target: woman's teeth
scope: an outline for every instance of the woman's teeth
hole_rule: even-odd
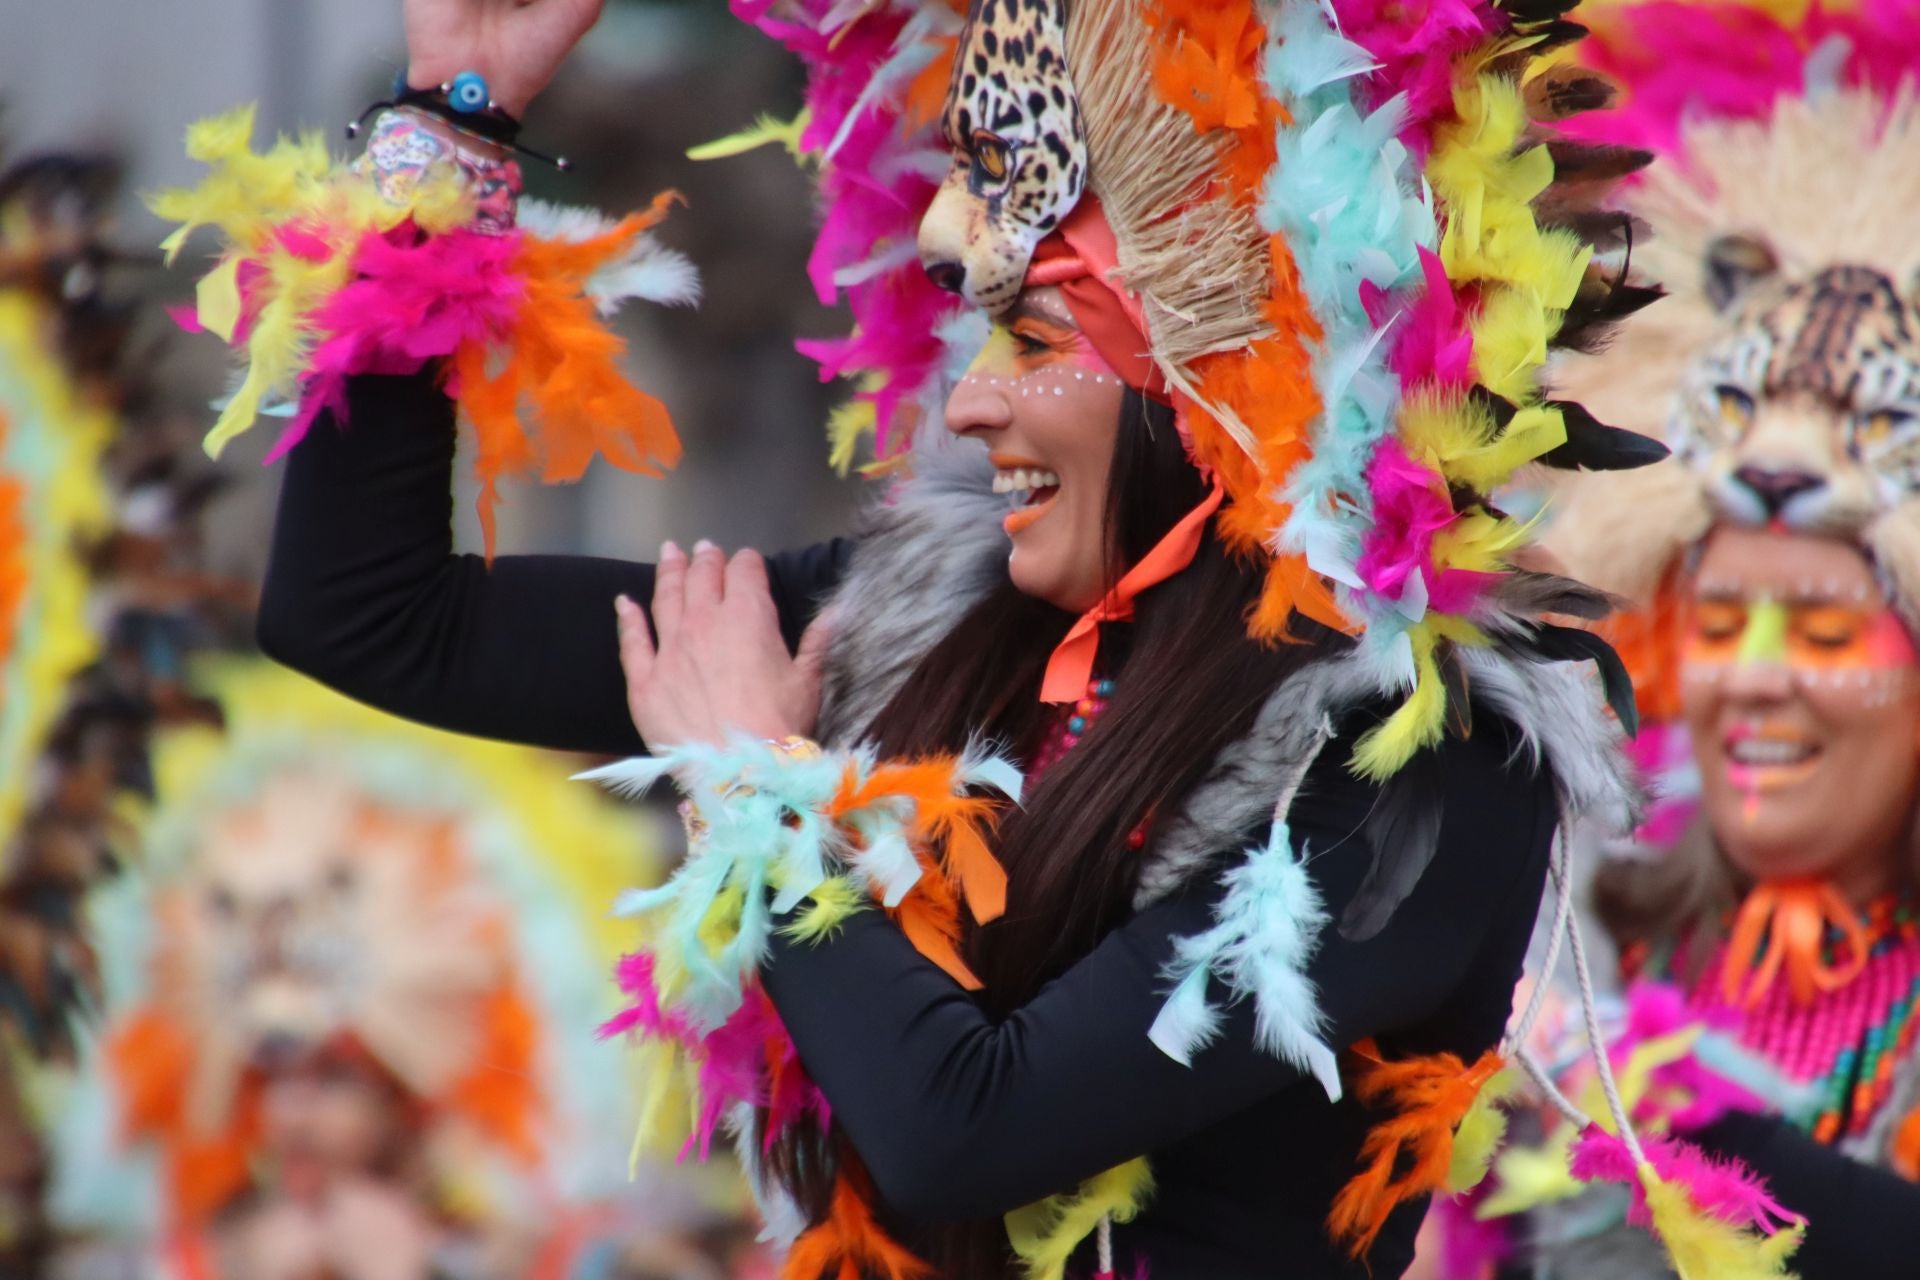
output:
[[[997,494],[1023,493],[1048,488],[1056,488],[1061,484],[1058,475],[1050,471],[1035,469],[1015,469],[995,472],[992,490]]]
[[[1809,743],[1778,739],[1752,737],[1733,742],[1726,748],[1728,759],[1737,764],[1755,766],[1774,766],[1798,764],[1810,759],[1815,753],[1815,748]]]

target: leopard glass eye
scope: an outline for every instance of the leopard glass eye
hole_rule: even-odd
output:
[[[1887,408],[1856,415],[1853,421],[1852,440],[1855,455],[1871,460],[1913,437],[1915,424],[1920,421],[1914,412],[1902,409]]]
[[[1715,387],[1713,391],[1714,402],[1723,425],[1736,430],[1743,429],[1751,424],[1756,412],[1755,401],[1749,393],[1739,387],[1723,384]]]
[[[974,134],[971,147],[976,171],[994,182],[1005,181],[1009,166],[1009,150],[1005,141],[990,133],[979,131]]]

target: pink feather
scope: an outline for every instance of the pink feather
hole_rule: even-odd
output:
[[[1431,0],[1427,3],[1407,4],[1399,0],[1335,0],[1333,8],[1343,35],[1367,51],[1379,66],[1359,81],[1363,108],[1374,109],[1397,94],[1406,94],[1407,124],[1399,137],[1417,159],[1423,162],[1430,148],[1435,124],[1452,114],[1456,59],[1507,26],[1506,20],[1487,0]]]
[[[312,315],[309,325],[322,337],[310,357],[300,409],[266,456],[271,463],[303,439],[321,409],[343,410],[345,380],[354,374],[411,372],[469,342],[492,342],[506,334],[524,295],[524,283],[514,268],[521,244],[520,235],[496,236],[461,230],[422,239],[409,227],[363,238],[352,260],[353,277]]]
[[[1627,91],[1617,109],[1574,117],[1562,126],[1568,134],[1590,140],[1650,148],[1667,155],[1677,153],[1680,130],[1688,120],[1702,118],[1758,119],[1767,115],[1780,98],[1800,96],[1807,86],[1809,56],[1835,37],[1846,42],[1848,53],[1839,77],[1842,84],[1890,92],[1920,64],[1920,12],[1910,0],[1871,0],[1858,6],[1815,3],[1791,26],[1753,5],[1739,3],[1705,4],[1659,0],[1618,10],[1597,25],[1593,38],[1582,43],[1581,60],[1612,78]]]
[[[1467,319],[1437,254],[1423,247],[1418,250],[1424,283],[1417,297],[1407,305],[1396,305],[1393,296],[1366,281],[1361,286],[1363,303],[1375,324],[1393,323],[1393,349],[1388,363],[1404,387],[1428,385],[1464,389],[1472,385],[1473,342]]]
[[[1366,472],[1375,520],[1364,538],[1356,572],[1371,590],[1388,599],[1400,599],[1407,581],[1415,573],[1429,575],[1433,536],[1457,518],[1440,475],[1410,458],[1396,439],[1387,438],[1378,446]]]
[[[913,246],[919,221],[934,196],[935,184],[908,160],[918,152],[942,146],[934,128],[906,129],[898,94],[878,94],[853,114],[876,70],[897,52],[908,15],[902,7],[875,9],[834,33],[818,29],[832,6],[824,0],[804,0],[776,6],[768,0],[732,0],[733,12],[798,54],[808,68],[806,102],[810,119],[801,144],[818,151],[838,142],[822,166],[818,183],[824,218],[808,262],[808,275],[823,304],[844,300],[853,318],[853,332],[843,338],[800,342],[797,349],[820,363],[823,380],[878,374],[878,385],[858,394],[875,405],[879,450],[884,457],[897,443],[902,411],[930,382],[944,357],[936,329],[957,303],[928,282],[915,256],[861,280],[842,285],[835,278],[889,246]]]
[[[1671,1137],[1651,1136],[1640,1139],[1648,1161],[1662,1181],[1685,1189],[1693,1203],[1704,1213],[1742,1227],[1753,1227],[1769,1235],[1802,1219],[1771,1198],[1764,1181],[1736,1161],[1715,1161],[1692,1145]],[[1632,1155],[1619,1137],[1591,1124],[1574,1142],[1571,1154],[1571,1173],[1582,1182],[1612,1182],[1630,1187],[1632,1195],[1629,1222],[1651,1229],[1652,1218]]]

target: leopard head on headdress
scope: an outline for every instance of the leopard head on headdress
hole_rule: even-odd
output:
[[[1882,515],[1894,512],[1920,489],[1920,314],[1913,280],[1903,285],[1873,266],[1839,262],[1799,275],[1785,271],[1769,242],[1759,235],[1731,234],[1713,241],[1705,264],[1707,295],[1726,315],[1725,331],[1686,371],[1669,424],[1669,442],[1678,456],[1702,473],[1704,494],[1719,518],[1850,537],[1865,535]]]
[[[1062,0],[975,0],[962,33],[944,115],[944,132],[954,154],[950,170],[919,227],[919,247],[923,264],[935,283],[990,313],[1003,311],[1018,296],[1034,247],[1072,211],[1085,187],[1088,169],[1086,136],[1075,88],[1068,71]]]

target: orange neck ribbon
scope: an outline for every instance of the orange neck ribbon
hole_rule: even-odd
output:
[[[1099,627],[1102,622],[1132,619],[1136,596],[1188,567],[1198,551],[1205,523],[1221,505],[1225,492],[1217,478],[1207,498],[1185,516],[1092,608],[1078,618],[1051,655],[1042,682],[1040,700],[1047,703],[1073,703],[1086,695],[1099,645]]]
[[[1831,884],[1824,881],[1788,880],[1758,883],[1748,895],[1736,916],[1722,972],[1722,996],[1728,1003],[1752,1010],[1764,997],[1785,967],[1794,1001],[1805,1006],[1818,994],[1835,991],[1851,982],[1866,966],[1870,941],[1855,909]],[[1843,965],[1829,966],[1820,957],[1825,924],[1837,925],[1845,934],[1849,956]],[[1765,949],[1756,968],[1753,962],[1764,941]]]

